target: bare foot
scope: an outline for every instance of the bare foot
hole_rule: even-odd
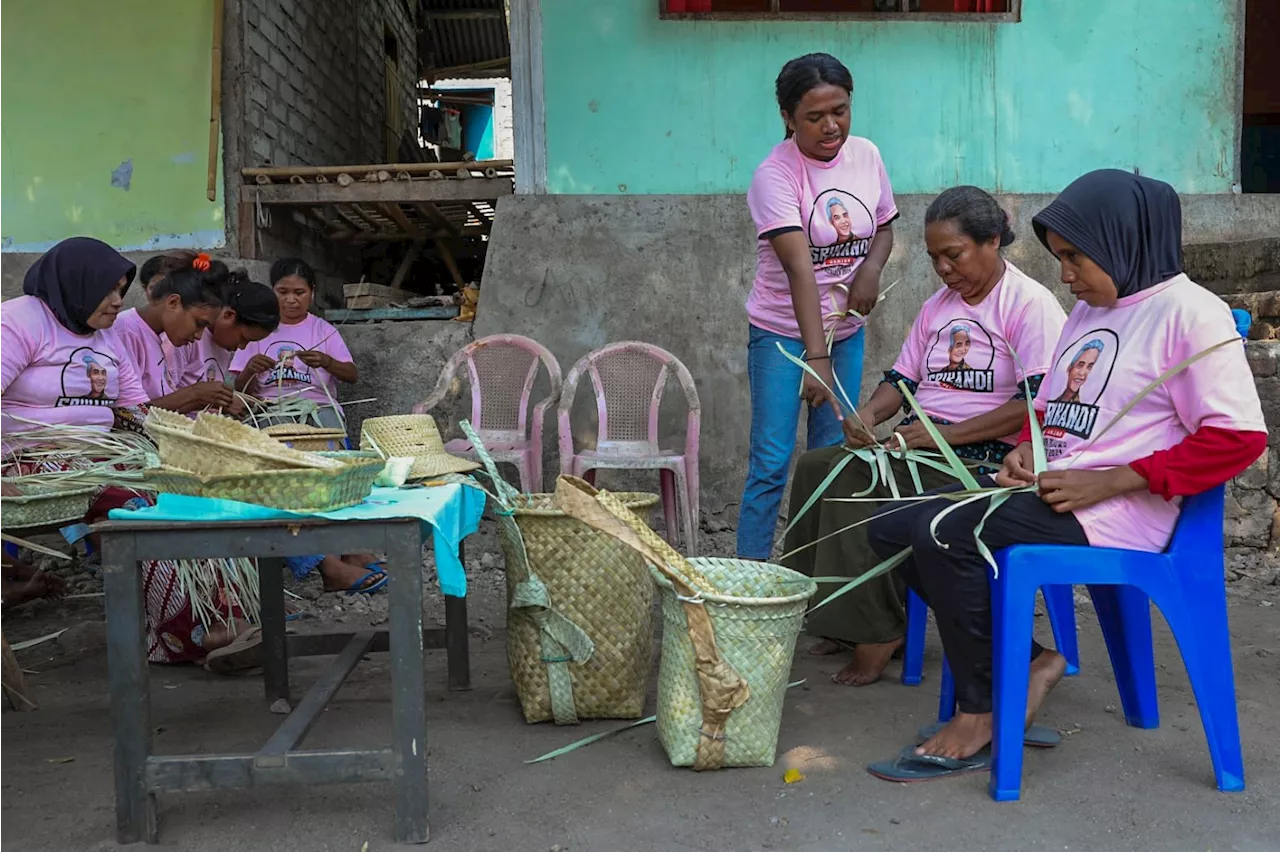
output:
[[[1066,660],[1059,652],[1046,649],[1031,662],[1025,724],[1029,728],[1048,694],[1065,675]]]
[[[376,554],[368,552],[358,552],[360,553],[342,554],[340,560],[356,565],[363,566],[380,562],[381,561]]]
[[[229,623],[216,625],[205,632],[201,648],[207,653],[229,645],[238,634],[253,627],[248,622],[233,618]]]
[[[356,564],[346,561],[335,556],[329,555],[324,558],[319,569],[323,579],[324,590],[328,592],[343,591],[348,591],[356,584],[360,584],[360,588],[365,588],[377,582],[382,578],[376,573],[372,573],[362,564]]]
[[[958,759],[968,759],[990,744],[992,737],[992,713],[976,714],[958,712],[939,732],[915,749],[915,753]]]
[[[820,640],[809,647],[807,652],[811,655],[818,656],[824,656],[837,654],[852,648],[851,644],[845,643],[829,638],[821,638]]]
[[[831,677],[834,683],[851,686],[863,686],[872,684],[879,680],[896,650],[903,645],[903,638],[887,643],[862,643],[855,646],[853,658],[845,667]]]

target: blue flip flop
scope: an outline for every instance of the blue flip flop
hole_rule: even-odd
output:
[[[989,745],[970,758],[959,759],[928,755],[916,755],[914,745],[908,745],[895,758],[870,764],[865,768],[872,776],[888,781],[906,783],[930,781],[990,770],[992,759]]]
[[[1055,747],[1061,743],[1061,736],[1056,730],[1040,725],[1031,725],[1024,734],[1024,746],[1039,748],[1050,748]],[[941,730],[946,723],[942,722],[937,722],[920,728],[917,734],[917,745],[921,744],[931,738]]]
[[[382,589],[388,581],[388,576],[385,571],[372,566],[373,564],[366,566],[368,572],[346,589],[346,595],[367,594],[372,594]],[[381,578],[369,585],[364,585],[373,575]]]

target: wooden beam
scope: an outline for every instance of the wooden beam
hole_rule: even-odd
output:
[[[442,259],[456,284],[460,290],[466,286],[466,282],[464,281],[459,269],[446,241],[440,238],[435,238],[435,245]]]
[[[385,203],[378,206],[407,234],[420,238],[423,236],[419,227],[410,221],[400,207],[398,203]]]
[[[433,306],[421,308],[379,308],[358,310],[330,309],[325,311],[325,319],[332,323],[348,323],[366,321],[449,319],[459,316],[458,306]]]
[[[434,163],[409,163],[314,166],[278,166],[248,167],[241,170],[243,177],[255,178],[260,176],[270,178],[336,176],[341,174],[362,175],[370,172],[385,171],[392,174],[399,172],[422,175],[433,171],[452,172],[463,168],[479,171],[492,167],[500,170],[513,168],[513,160],[489,160],[485,161],[465,161]]]
[[[459,231],[459,225],[448,218],[433,204],[421,202],[414,202],[413,206],[417,209],[420,214],[434,222],[441,228],[452,234],[457,234]]]
[[[390,284],[391,289],[399,288],[403,283],[412,265],[416,261],[424,247],[426,242],[423,238],[414,241],[404,256],[396,271]]]
[[[410,203],[417,202],[493,200],[513,193],[512,178],[473,178],[465,180],[408,181],[390,181],[382,183],[358,182],[344,188],[336,184],[287,184],[247,185],[242,188],[249,204],[255,201],[268,205],[283,204],[301,205],[309,204],[376,203],[389,202]]]

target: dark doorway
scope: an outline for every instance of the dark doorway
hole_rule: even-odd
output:
[[[1241,188],[1245,193],[1280,193],[1280,49],[1280,0],[1245,0],[1245,24],[1243,109],[1240,160]]]

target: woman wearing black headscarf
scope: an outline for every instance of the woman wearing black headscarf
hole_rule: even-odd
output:
[[[1180,203],[1174,190],[1163,182],[1115,170],[1101,170],[1080,177],[1032,221],[1039,239],[1060,261],[1062,280],[1078,300],[1054,349],[1054,363],[1034,404],[1044,432],[1048,469],[1037,476],[1033,469],[1029,423],[998,476],[979,481],[985,486],[1038,485],[1038,492],[1016,492],[985,521],[981,540],[992,552],[1014,544],[1088,545],[1158,552],[1166,547],[1179,514],[1180,498],[1214,488],[1246,469],[1266,448],[1266,429],[1255,387],[1228,306],[1182,274]],[[933,608],[957,690],[958,715],[912,752],[868,768],[888,780],[924,780],[988,768],[992,727],[992,621],[987,566],[973,534],[988,506],[980,500],[946,515],[937,525],[938,543],[928,529],[934,517],[951,503],[941,498],[880,517],[869,525],[869,544],[882,559],[911,546],[913,555],[900,566],[904,578]],[[1062,655],[1033,644],[1027,724],[1066,668]],[[1098,358],[1071,394],[1069,361],[1094,340],[1102,343]],[[1108,430],[1107,426],[1159,376],[1192,356],[1213,350],[1140,400]]]
[[[55,466],[57,470],[81,466],[87,459],[71,451],[58,461],[42,455],[37,461],[24,460],[21,434],[45,425],[109,430],[120,410],[144,405],[148,398],[112,325],[123,306],[123,297],[135,275],[135,266],[104,242],[80,236],[61,242],[35,262],[24,279],[24,295],[0,304],[0,411],[4,440],[3,474],[15,478]],[[219,589],[205,607],[222,615],[218,623],[202,623],[191,604],[181,575],[209,571],[210,586],[217,586],[219,573],[208,559],[183,569],[174,561],[142,563],[149,661],[156,662],[189,662],[201,660],[210,652],[228,645],[245,626],[242,614]],[[105,519],[110,509],[148,503],[149,497],[127,489],[112,487],[99,492],[85,520],[90,523]],[[34,577],[28,567],[5,559],[4,571],[6,604],[19,595],[31,596]],[[51,580],[34,592],[57,594],[59,584]]]

